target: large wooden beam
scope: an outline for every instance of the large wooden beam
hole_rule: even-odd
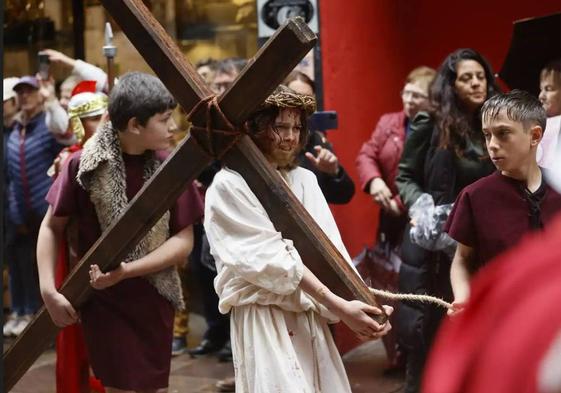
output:
[[[59,290],[78,308],[87,299],[92,290],[89,284],[89,264],[96,263],[105,271],[114,268],[173,203],[184,189],[186,184],[191,181],[211,162],[211,158],[203,152],[194,139],[190,138],[181,144],[131,202],[121,219],[110,226],[82,259],[79,264]],[[226,92],[220,101],[222,109],[234,124],[241,124],[247,115],[262,102],[292,69],[295,65],[314,45],[316,37],[308,32],[307,26],[292,22],[279,31],[276,39],[262,49],[252,62],[252,69],[272,78],[262,83],[247,73],[234,84],[245,93],[244,100],[240,99],[236,88]],[[151,35],[136,31],[131,40],[139,50],[151,50],[145,57],[159,77],[164,80],[181,105],[188,111],[201,99],[213,94],[201,80],[193,67],[186,61],[181,53],[172,48],[176,45],[164,39],[159,41],[161,46],[151,47]],[[3,355],[5,382],[5,391],[9,391],[53,340],[59,329],[54,325],[45,309],[41,308],[34,320]],[[129,10],[144,7],[141,2],[131,1],[119,3],[127,7],[126,12],[116,10],[117,1],[105,1],[111,4],[117,24],[127,23]],[[157,23],[149,13],[140,12],[141,17],[146,19],[140,24],[148,30]],[[273,77],[270,70],[274,64],[278,73]]]
[[[103,271],[116,267],[126,254],[173,203],[188,182],[193,180],[212,159],[199,147],[210,142],[202,134],[197,142],[190,138],[183,142],[133,200],[120,220],[112,224],[88,252],[62,286],[61,292],[78,308],[91,293],[88,272],[90,264],[97,263]],[[289,238],[294,239],[305,263],[336,292],[347,298],[357,298],[376,304],[366,287],[350,270],[337,251],[321,231],[248,138],[243,138],[225,158],[232,168],[240,171],[247,179],[266,208],[274,224]],[[136,47],[186,111],[190,111],[200,100],[209,96],[211,92],[171,39],[140,0],[102,0],[102,2]],[[232,123],[239,126],[254,109],[266,98],[316,42],[315,36],[302,21],[290,21],[264,46],[219,101],[221,110]],[[45,309],[41,309],[36,318],[3,356],[6,390],[11,389],[54,337],[58,330],[52,323]],[[204,125],[206,120],[203,115],[194,115],[194,124]],[[230,138],[217,139],[219,147],[229,145]],[[212,126],[223,127],[219,118],[215,118]]]

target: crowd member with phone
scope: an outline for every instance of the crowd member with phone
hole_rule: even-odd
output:
[[[328,203],[337,204],[347,204],[352,198],[355,191],[355,187],[353,182],[339,161],[323,131],[330,128],[328,122],[316,120],[327,118],[316,115],[315,125],[323,124],[326,127],[322,129],[310,127],[308,142],[302,151],[299,155],[299,165],[312,171],[316,176],[321,189]],[[305,74],[299,71],[292,71],[282,83],[297,93],[311,96],[315,96],[315,86],[314,81]],[[314,126],[313,122],[308,124]]]
[[[49,72],[50,62],[49,57],[46,53],[42,52],[38,52],[38,72],[41,78],[47,80],[45,79],[49,79],[50,74]]]
[[[63,108],[56,96],[54,79],[50,74],[50,60],[47,54],[42,51],[38,53],[38,73],[35,75],[39,85],[39,93],[43,100],[43,104],[46,116],[45,120],[48,128],[56,138],[58,142],[66,146],[73,145],[76,141],[69,127],[69,123],[68,116],[66,112],[66,108]]]
[[[63,108],[67,110],[68,102],[71,97],[71,92],[78,83],[83,80],[92,80],[96,82],[97,91],[102,92],[107,92],[107,74],[100,68],[81,60],[72,58],[61,52],[51,49],[45,49],[40,52],[40,56],[47,56],[48,60],[51,64],[60,65],[71,69],[71,73],[69,77],[65,79],[61,85],[60,92],[60,103]]]

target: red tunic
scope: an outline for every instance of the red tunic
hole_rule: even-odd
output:
[[[498,171],[475,182],[465,188],[458,197],[448,219],[445,229],[452,238],[465,245],[474,248],[476,253],[476,263],[473,270],[481,266],[496,256],[518,243],[525,234],[531,231],[529,204],[524,195],[524,188],[520,181],[501,175]],[[543,226],[549,225],[556,213],[561,211],[561,196],[548,185],[544,184],[545,189],[540,206],[540,216]]]
[[[89,358],[94,372],[105,386],[128,390],[138,390],[164,388],[168,386],[174,311],[172,306],[146,279],[138,277],[125,280],[107,289],[94,291],[91,298],[80,311]],[[101,233],[95,210],[87,192],[82,189],[76,181],[81,152],[76,152],[68,160],[47,195],[47,200],[52,207],[53,215],[76,218],[78,225],[78,253],[81,258],[99,237]],[[170,231],[172,235],[199,220],[203,211],[202,201],[194,186],[190,184],[171,209]],[[127,183],[126,191],[129,201],[133,198],[143,185],[144,157],[123,154]],[[163,159],[163,154],[158,156]]]
[[[90,366],[87,357],[85,343],[81,324],[75,324],[61,329],[56,339],[56,393],[89,393],[93,385],[97,380],[91,379],[89,373]],[[60,243],[55,273],[55,285],[58,290],[77,261],[70,254],[68,239],[66,236]],[[48,173],[54,179],[57,177],[63,165],[71,154],[82,149],[82,145],[76,144],[66,148],[61,151],[55,160]],[[105,391],[97,389],[96,391]]]

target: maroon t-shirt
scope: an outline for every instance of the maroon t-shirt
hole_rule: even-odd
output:
[[[88,194],[76,181],[81,154],[81,150],[72,154],[67,160],[61,171],[47,194],[46,199],[51,206],[54,216],[75,218],[78,222],[78,249],[79,257],[83,256],[101,235],[101,231],[94,206],[90,199]],[[175,234],[186,227],[195,223],[202,217],[204,210],[202,198],[191,182],[170,210],[170,234]],[[123,154],[126,174],[126,192],[129,202],[144,185],[143,175],[145,158],[141,155],[133,155]],[[162,152],[157,152],[157,156],[162,162],[170,153]]]
[[[476,257],[475,261],[476,265],[470,268],[475,270],[499,254],[510,248],[519,242],[523,235],[531,231],[530,205],[524,191],[525,187],[523,183],[517,180],[504,176],[498,171],[477,181],[466,187],[459,195],[451,212],[444,230],[455,240],[467,246],[475,249]],[[561,212],[561,196],[544,182],[539,214],[543,226],[547,226],[552,220],[556,213]]]
[[[95,374],[105,386],[110,386],[122,389],[139,391],[148,388],[162,388],[168,386],[174,314],[173,306],[148,281],[141,277],[125,279],[106,289],[93,291],[92,296],[81,308],[81,318],[89,359]],[[48,193],[46,198],[55,216],[72,217],[78,221],[78,253],[81,258],[101,235],[100,228],[94,206],[90,200],[89,195],[76,181],[81,152],[76,152],[68,159]],[[200,195],[191,182],[170,211],[170,233],[174,234],[199,220],[203,213],[203,203]],[[145,157],[123,154],[126,174],[126,191],[129,202],[141,188],[144,182],[143,178]],[[163,161],[167,154],[158,152],[157,157]]]

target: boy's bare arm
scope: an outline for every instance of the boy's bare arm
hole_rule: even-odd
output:
[[[473,263],[473,259],[475,254],[473,248],[458,242],[455,254],[452,262],[450,275],[452,287],[454,295],[454,303],[462,304],[468,299],[470,292],[469,284],[470,276],[467,266]]]
[[[40,227],[37,244],[37,260],[41,295],[44,301],[48,312],[56,325],[62,327],[73,324],[78,321],[78,315],[73,307],[64,296],[57,291],[55,284],[55,269],[57,261],[59,245],[64,236],[66,226],[68,222],[68,217],[57,217],[53,216],[51,207],[49,207]]]
[[[38,236],[37,245],[37,257],[40,288],[42,295],[56,291],[55,284],[55,268],[57,260],[59,245],[64,236],[64,232],[68,221],[68,217],[57,217],[53,216],[51,207],[49,206],[48,210],[41,224]]]
[[[188,226],[170,238],[159,247],[143,257],[137,260],[127,263],[123,263],[115,270],[105,273],[102,272],[97,265],[92,265],[90,269],[90,281],[93,287],[97,289],[102,289],[116,284],[124,279],[129,278],[144,276],[148,274],[160,271],[170,266],[183,263],[191,252],[193,247],[193,226]]]

